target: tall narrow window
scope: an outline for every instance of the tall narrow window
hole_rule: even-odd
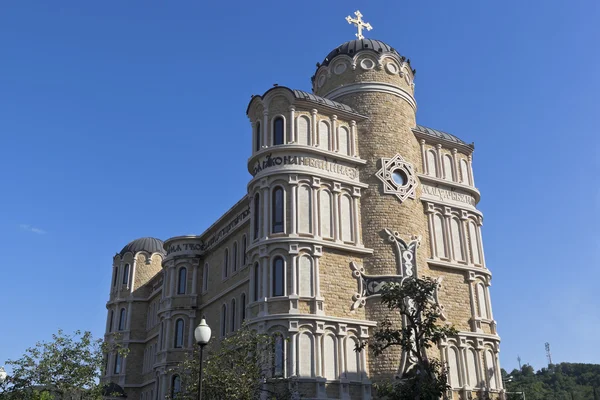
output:
[[[109,333],[112,332],[113,328],[114,318],[114,310],[111,310],[110,313],[109,324],[108,331]]]
[[[461,387],[460,383],[459,372],[459,357],[458,350],[453,346],[448,348],[448,360],[449,378],[450,384],[453,388],[457,388]]]
[[[274,348],[273,369],[272,373],[273,377],[282,377],[284,374],[284,340],[282,335],[279,333],[274,336],[273,344]]]
[[[470,221],[468,224],[469,243],[470,245],[472,261],[475,264],[480,264],[482,263],[479,245],[478,234],[478,229],[474,222]]]
[[[236,272],[237,270],[238,258],[238,245],[237,241],[233,243],[232,253],[232,264],[233,272]]]
[[[207,263],[205,263],[203,271],[203,278],[202,287],[202,291],[205,292],[208,290],[209,268],[209,264]]]
[[[346,155],[350,155],[350,134],[347,128],[345,127],[340,127],[338,133],[339,152],[342,154]]]
[[[320,232],[322,237],[327,238],[333,238],[332,230],[332,212],[331,214],[332,207],[332,197],[329,191],[325,190],[319,190],[320,220]]]
[[[118,353],[116,353],[115,359],[114,370],[114,374],[121,374],[122,368],[122,356]]]
[[[274,131],[273,132],[273,145],[280,145],[284,144],[284,121],[282,117],[278,117],[274,119],[273,127]]]
[[[172,379],[172,383],[171,398],[175,398],[177,394],[181,391],[181,379],[178,375],[174,375]]]
[[[257,193],[254,197],[254,219],[253,224],[254,222],[253,231],[253,239],[255,240],[259,238],[260,232],[260,195]]]
[[[125,308],[121,308],[120,312],[119,321],[118,330],[121,331],[125,330],[126,320],[126,313]]]
[[[330,149],[330,129],[329,124],[325,121],[320,121],[318,126],[319,134],[319,142],[318,144],[320,148],[325,149]]]
[[[487,305],[487,301],[483,284],[479,283],[476,285],[477,289],[478,311],[479,318],[480,317],[486,319],[488,319]]]
[[[222,305],[221,314],[221,337],[223,337],[226,335],[227,331],[227,308],[226,304],[224,304]]]
[[[260,122],[256,122],[255,135],[255,151],[259,151],[261,147],[261,126]]]
[[[297,118],[297,143],[303,145],[310,145],[311,140],[310,135],[310,128],[311,124],[309,118],[306,116],[302,115]]]
[[[427,150],[427,160],[428,174],[431,176],[437,177],[438,176],[437,163],[437,158],[435,153],[433,150],[429,150],[428,152]]]
[[[272,285],[273,283],[272,292],[272,297],[280,296],[284,296],[284,262],[282,257],[276,257],[273,262],[272,275]]]
[[[443,164],[445,179],[454,181],[454,172],[452,166],[453,162],[451,156],[449,155],[444,155],[443,160]]]
[[[178,282],[178,287],[177,294],[184,294],[186,293],[187,275],[187,270],[185,267],[181,267],[179,271]]]
[[[254,301],[258,301],[260,297],[260,267],[258,262],[257,261],[254,265],[254,269],[253,273],[254,281],[253,289]]]
[[[183,347],[184,337],[184,323],[183,319],[177,319],[177,320],[175,324],[175,334],[174,347],[177,348],[181,348]]]
[[[241,295],[240,301],[241,300],[240,308],[241,316],[241,320],[242,324],[245,320],[246,318],[246,295],[247,294],[243,293]]]
[[[299,233],[304,233],[308,234],[312,233],[312,192],[310,187],[306,185],[300,185],[297,191],[298,202],[297,200],[298,207],[297,212],[297,224]]]
[[[223,270],[223,278],[227,278],[228,277],[229,261],[229,250],[227,249],[226,248],[224,253]]]
[[[247,260],[246,252],[247,246],[247,239],[246,235],[243,235],[242,240],[242,268],[246,266]]]
[[[125,264],[122,283],[124,285],[128,285],[129,281],[129,279],[130,269],[129,264]]]
[[[463,159],[459,162],[460,167],[461,183],[468,184],[469,184],[468,167],[467,161]]]
[[[284,232],[284,199],[283,188],[277,187],[273,190],[272,197],[272,233],[280,233]]]
[[[341,233],[341,237],[344,242],[353,242],[353,229],[352,206],[352,201],[349,195],[342,195],[340,198],[340,213]]]
[[[113,286],[115,286],[117,285],[118,277],[118,267],[115,267],[113,270]]]
[[[313,265],[311,257],[307,255],[300,256],[299,265],[299,295],[302,296],[310,297],[314,296],[313,271]]]
[[[446,252],[446,248],[444,238],[445,226],[444,221],[441,215],[436,213],[433,218],[434,220],[434,235],[436,254],[438,258],[447,258]]]
[[[231,300],[230,313],[230,332],[234,332],[235,331],[236,323],[236,303],[235,298]]]
[[[462,247],[461,239],[462,235],[460,225],[461,227],[460,221],[456,218],[452,218],[450,224],[451,222],[451,232],[452,244],[454,259],[458,261],[464,261],[464,257]]]

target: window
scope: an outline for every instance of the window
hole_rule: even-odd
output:
[[[349,195],[342,195],[340,198],[340,215],[341,235],[341,239],[345,242],[353,242],[353,229],[352,206],[352,201]]]
[[[452,388],[460,388],[461,386],[460,378],[459,373],[459,354],[457,348],[453,346],[448,348],[448,361],[447,361],[449,373],[449,382]]]
[[[272,212],[272,233],[280,233],[284,232],[284,195],[283,188],[277,186],[272,193],[272,202],[271,206]]]
[[[323,149],[330,149],[330,128],[329,124],[325,121],[320,121],[318,126],[319,136],[319,142],[318,146]]]
[[[319,190],[320,222],[320,232],[322,237],[327,238],[333,238],[332,219],[332,197],[329,191],[325,190]]]
[[[280,296],[284,296],[284,261],[282,257],[276,257],[273,262],[272,275],[273,273],[272,280],[273,285],[272,290],[272,297]]]
[[[114,374],[121,374],[122,366],[122,356],[118,353],[116,353],[115,359],[114,370]]]
[[[260,213],[260,195],[257,193],[254,198],[254,220],[253,239],[255,240],[259,238],[260,230],[260,217],[259,219]]]
[[[245,293],[242,293],[241,296],[240,300],[241,300],[240,308],[241,314],[241,322],[244,322],[246,318],[246,297]]]
[[[244,267],[246,265],[247,261],[246,253],[247,245],[247,239],[246,235],[243,235],[242,240],[242,267]]]
[[[229,259],[229,250],[227,249],[226,248],[224,253],[223,270],[223,278],[227,278],[228,277]]]
[[[427,153],[426,157],[427,161],[427,167],[428,175],[436,177],[438,176],[437,165],[437,157],[434,151],[430,149]]]
[[[445,225],[443,217],[439,213],[435,213],[433,218],[434,222],[433,226],[434,232],[434,238],[436,254],[438,258],[445,258],[447,257],[446,253],[445,236],[444,237],[445,229]]]
[[[300,256],[298,271],[299,269],[299,295],[301,296],[310,297],[314,296],[314,285],[312,260],[310,256],[306,255]]]
[[[273,137],[273,145],[280,145],[284,144],[284,121],[282,117],[278,117],[274,119],[273,130],[274,128]]]
[[[297,224],[299,233],[312,234],[312,192],[310,187],[306,185],[300,185],[297,191]]]
[[[231,305],[230,326],[230,332],[234,332],[235,331],[236,319],[236,303],[235,299],[232,299],[231,301]]]
[[[110,313],[109,323],[108,330],[109,333],[112,332],[114,320],[114,310],[111,310]]]
[[[224,304],[222,305],[221,316],[221,337],[223,337],[226,335],[227,331],[227,308],[226,304]]]
[[[120,311],[119,321],[118,330],[121,331],[125,330],[126,318],[126,313],[125,308],[122,308]]]
[[[123,279],[122,284],[124,285],[128,285],[129,281],[129,275],[130,271],[129,264],[125,264],[123,275]]]
[[[177,294],[184,294],[186,293],[187,275],[187,270],[185,267],[181,267],[179,271],[178,282],[178,287]]]
[[[254,284],[253,288],[254,296],[254,301],[258,301],[258,300],[260,296],[260,269],[259,264],[257,261],[254,265],[254,269],[253,273],[254,279]]]
[[[260,122],[257,121],[256,123],[255,134],[255,151],[259,151],[261,147],[261,126]]]
[[[279,333],[274,336],[273,347],[274,345],[273,351],[274,349],[273,368],[272,373],[273,377],[283,377],[284,373],[284,343],[283,336]]]
[[[174,347],[177,348],[181,348],[183,347],[184,335],[184,323],[183,319],[177,319],[176,323],[175,324],[175,334]]]
[[[340,128],[338,132],[338,136],[339,152],[342,154],[346,155],[350,155],[350,134],[347,128],[345,127],[340,127]]]
[[[117,285],[118,277],[118,267],[115,267],[113,270],[113,286],[115,286]]]
[[[174,398],[181,390],[181,379],[178,375],[174,375],[172,379],[171,397]]]
[[[237,241],[233,243],[233,248],[232,252],[233,254],[233,258],[232,262],[233,272],[236,272],[237,270],[238,256],[238,245]]]
[[[445,179],[454,181],[454,173],[452,165],[453,165],[453,161],[451,156],[446,154],[443,158],[443,162],[444,174]]]

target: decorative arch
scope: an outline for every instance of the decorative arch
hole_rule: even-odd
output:
[[[278,115],[273,118],[271,124],[271,131],[272,133],[271,138],[271,142],[273,146],[285,144],[286,130],[286,118],[282,115]]]
[[[333,238],[333,196],[329,189],[325,188],[321,188],[319,191],[319,208],[320,230],[320,236],[324,238]]]
[[[271,193],[271,233],[285,233],[285,189],[282,185],[277,185],[272,188]]]
[[[311,125],[310,118],[305,115],[299,115],[297,119],[297,129],[296,127],[297,143],[303,145],[310,146],[312,142],[311,131]]]
[[[439,177],[438,170],[437,155],[433,149],[429,149],[426,154],[427,162],[427,169],[428,175],[435,177]]]
[[[351,155],[351,137],[350,132],[348,128],[344,126],[340,126],[338,130],[338,145],[339,153],[346,155]]]
[[[302,234],[313,234],[312,217],[312,188],[307,184],[299,184],[297,191],[297,212],[296,221],[297,219],[298,232]]]
[[[187,285],[187,268],[184,266],[179,268],[178,273],[178,275],[177,294],[184,294],[186,293]]]
[[[454,173],[452,156],[448,154],[445,154],[442,159],[443,159],[444,176],[446,180],[454,181],[455,180]]]
[[[324,120],[320,120],[318,124],[318,137],[319,135],[318,147],[325,150],[331,150],[331,126],[329,121]]]
[[[323,375],[326,379],[330,380],[334,380],[339,379],[338,366],[337,359],[338,361],[338,349],[337,338],[334,332],[328,330],[322,337],[322,341],[323,367]]]
[[[315,375],[314,365],[315,355],[314,337],[311,332],[304,330],[299,333],[298,338],[297,355],[298,365],[297,369],[299,377],[314,377]]]
[[[185,323],[183,319],[184,318],[178,318],[175,323],[174,342],[174,348],[183,348],[184,346],[184,337]]]

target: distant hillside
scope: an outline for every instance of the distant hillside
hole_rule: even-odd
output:
[[[521,370],[515,369],[509,373],[502,369],[502,374],[507,392],[525,392],[526,400],[600,400],[600,365],[596,364],[564,363],[552,365],[548,368],[543,368],[537,372],[528,364],[523,365]],[[506,400],[519,400],[523,398],[521,394],[510,394]]]

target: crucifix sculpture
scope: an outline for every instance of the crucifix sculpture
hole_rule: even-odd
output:
[[[359,10],[358,10],[354,13],[356,17],[357,18],[351,18],[353,17],[347,15],[346,20],[349,24],[353,24],[357,27],[358,31],[359,32],[355,34],[358,39],[364,39],[364,37],[362,33],[363,29],[367,29],[367,31],[373,30],[372,29],[372,25],[371,27],[370,23],[365,23],[362,19],[363,15],[361,14]]]

